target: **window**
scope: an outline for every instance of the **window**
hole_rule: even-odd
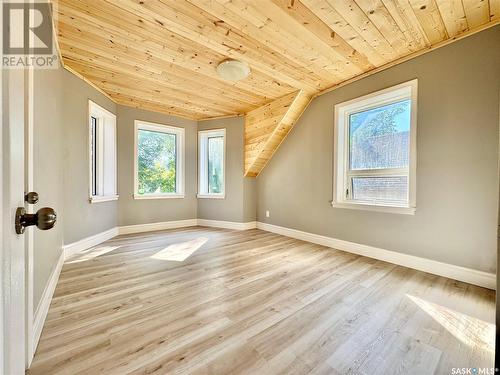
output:
[[[199,131],[199,183],[198,198],[225,198],[225,129],[216,129],[216,130]]]
[[[336,105],[335,110],[334,194],[332,206],[342,208],[367,209],[386,212],[414,214],[415,210],[416,148],[416,125],[417,79],[366,96]]]
[[[150,123],[141,121],[135,121],[135,159],[134,157],[135,177],[134,198],[139,199],[178,198],[184,198],[184,129],[182,128]]]
[[[97,139],[97,118],[93,116],[90,117],[91,121],[91,149],[90,153],[91,157],[91,188],[92,192],[91,193],[91,197],[97,195],[98,188],[97,187],[97,144],[98,146]]]
[[[89,199],[91,203],[101,202],[118,199],[116,184],[116,116],[93,102],[89,100]]]

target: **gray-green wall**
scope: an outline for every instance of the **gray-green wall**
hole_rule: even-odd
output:
[[[113,201],[94,203],[89,202],[88,126],[88,103],[89,99],[111,112],[116,114],[116,105],[110,100],[78,77],[64,70],[63,75],[63,91],[64,99],[63,103],[64,143],[64,243],[69,244],[112,228],[117,225],[117,201]]]
[[[496,267],[497,239],[499,114],[500,90],[500,26],[485,31],[353,83],[316,98],[311,104],[258,178],[258,220],[264,222],[444,262],[493,273]],[[331,208],[332,189],[334,105],[418,77],[417,168],[417,211],[414,216]],[[265,210],[270,210],[270,218],[265,217]]]
[[[202,198],[198,199],[198,218],[202,219],[238,222],[244,222],[255,221],[256,217],[255,184],[255,180],[244,177],[244,117],[234,117],[232,118],[198,122],[198,130],[220,129],[225,127],[226,131],[226,140],[225,199],[212,199]]]
[[[197,211],[196,184],[197,179],[196,175],[197,135],[197,122],[166,115],[118,105],[117,118],[117,147],[118,169],[118,192],[120,196],[118,203],[118,225],[122,226],[127,225],[143,224],[178,220],[195,219]],[[141,120],[166,125],[181,127],[185,129],[185,198],[153,199],[133,199],[134,181],[134,120]]]
[[[56,212],[58,216],[56,224],[52,230],[42,232],[34,227],[28,229],[26,233],[33,232],[33,273],[34,279],[33,286],[34,312],[36,310],[48,280],[61,254],[63,242],[64,228],[64,187],[63,183],[64,157],[63,86],[64,75],[61,68],[57,70],[34,70],[34,76],[33,87],[34,91],[33,110],[34,117],[33,126],[33,190],[39,193],[39,203],[30,207],[35,211],[43,207],[52,207]]]
[[[34,210],[43,207],[53,207],[57,214],[57,222],[54,228],[48,231],[34,230],[33,278],[33,307],[35,311],[62,250],[62,245],[71,243],[115,227],[117,220],[117,201],[94,204],[89,204],[88,159],[88,100],[90,99],[112,112],[116,112],[116,105],[84,81],[63,69],[53,70],[34,70],[34,93],[33,97],[34,113],[33,125],[34,189],[41,197]]]
[[[34,121],[33,125],[34,169],[34,190],[38,192],[40,199],[34,210],[47,206],[54,208],[59,217],[54,228],[48,231],[34,230],[34,257],[33,261],[34,283],[34,311],[37,308],[46,285],[61,253],[63,244],[69,244],[115,227],[117,222],[117,201],[89,204],[88,159],[88,100],[90,99],[112,112],[116,112],[116,105],[88,84],[64,69],[54,70],[34,70]]]

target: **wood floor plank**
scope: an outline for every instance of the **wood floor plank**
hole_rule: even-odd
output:
[[[65,262],[29,374],[168,374],[172,373],[221,374],[433,374],[451,373],[453,367],[493,367],[495,296],[494,291],[255,229],[243,231],[198,227],[118,236]]]

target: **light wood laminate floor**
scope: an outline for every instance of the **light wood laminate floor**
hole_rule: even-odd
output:
[[[494,291],[259,230],[236,231],[198,227],[118,236],[66,262],[62,271],[33,363],[28,374],[165,374],[184,373],[207,374],[451,374],[452,368],[492,367],[494,348]]]

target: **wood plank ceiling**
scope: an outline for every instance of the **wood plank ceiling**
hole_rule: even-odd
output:
[[[81,76],[105,93],[116,103],[197,120],[248,114],[245,132],[245,174],[250,177],[258,175],[312,98],[320,93],[476,31],[500,23],[500,0],[187,0],[54,0],[58,42],[65,67]],[[238,82],[228,82],[217,76],[215,68],[222,61],[229,58],[246,61],[251,67],[250,77]]]

